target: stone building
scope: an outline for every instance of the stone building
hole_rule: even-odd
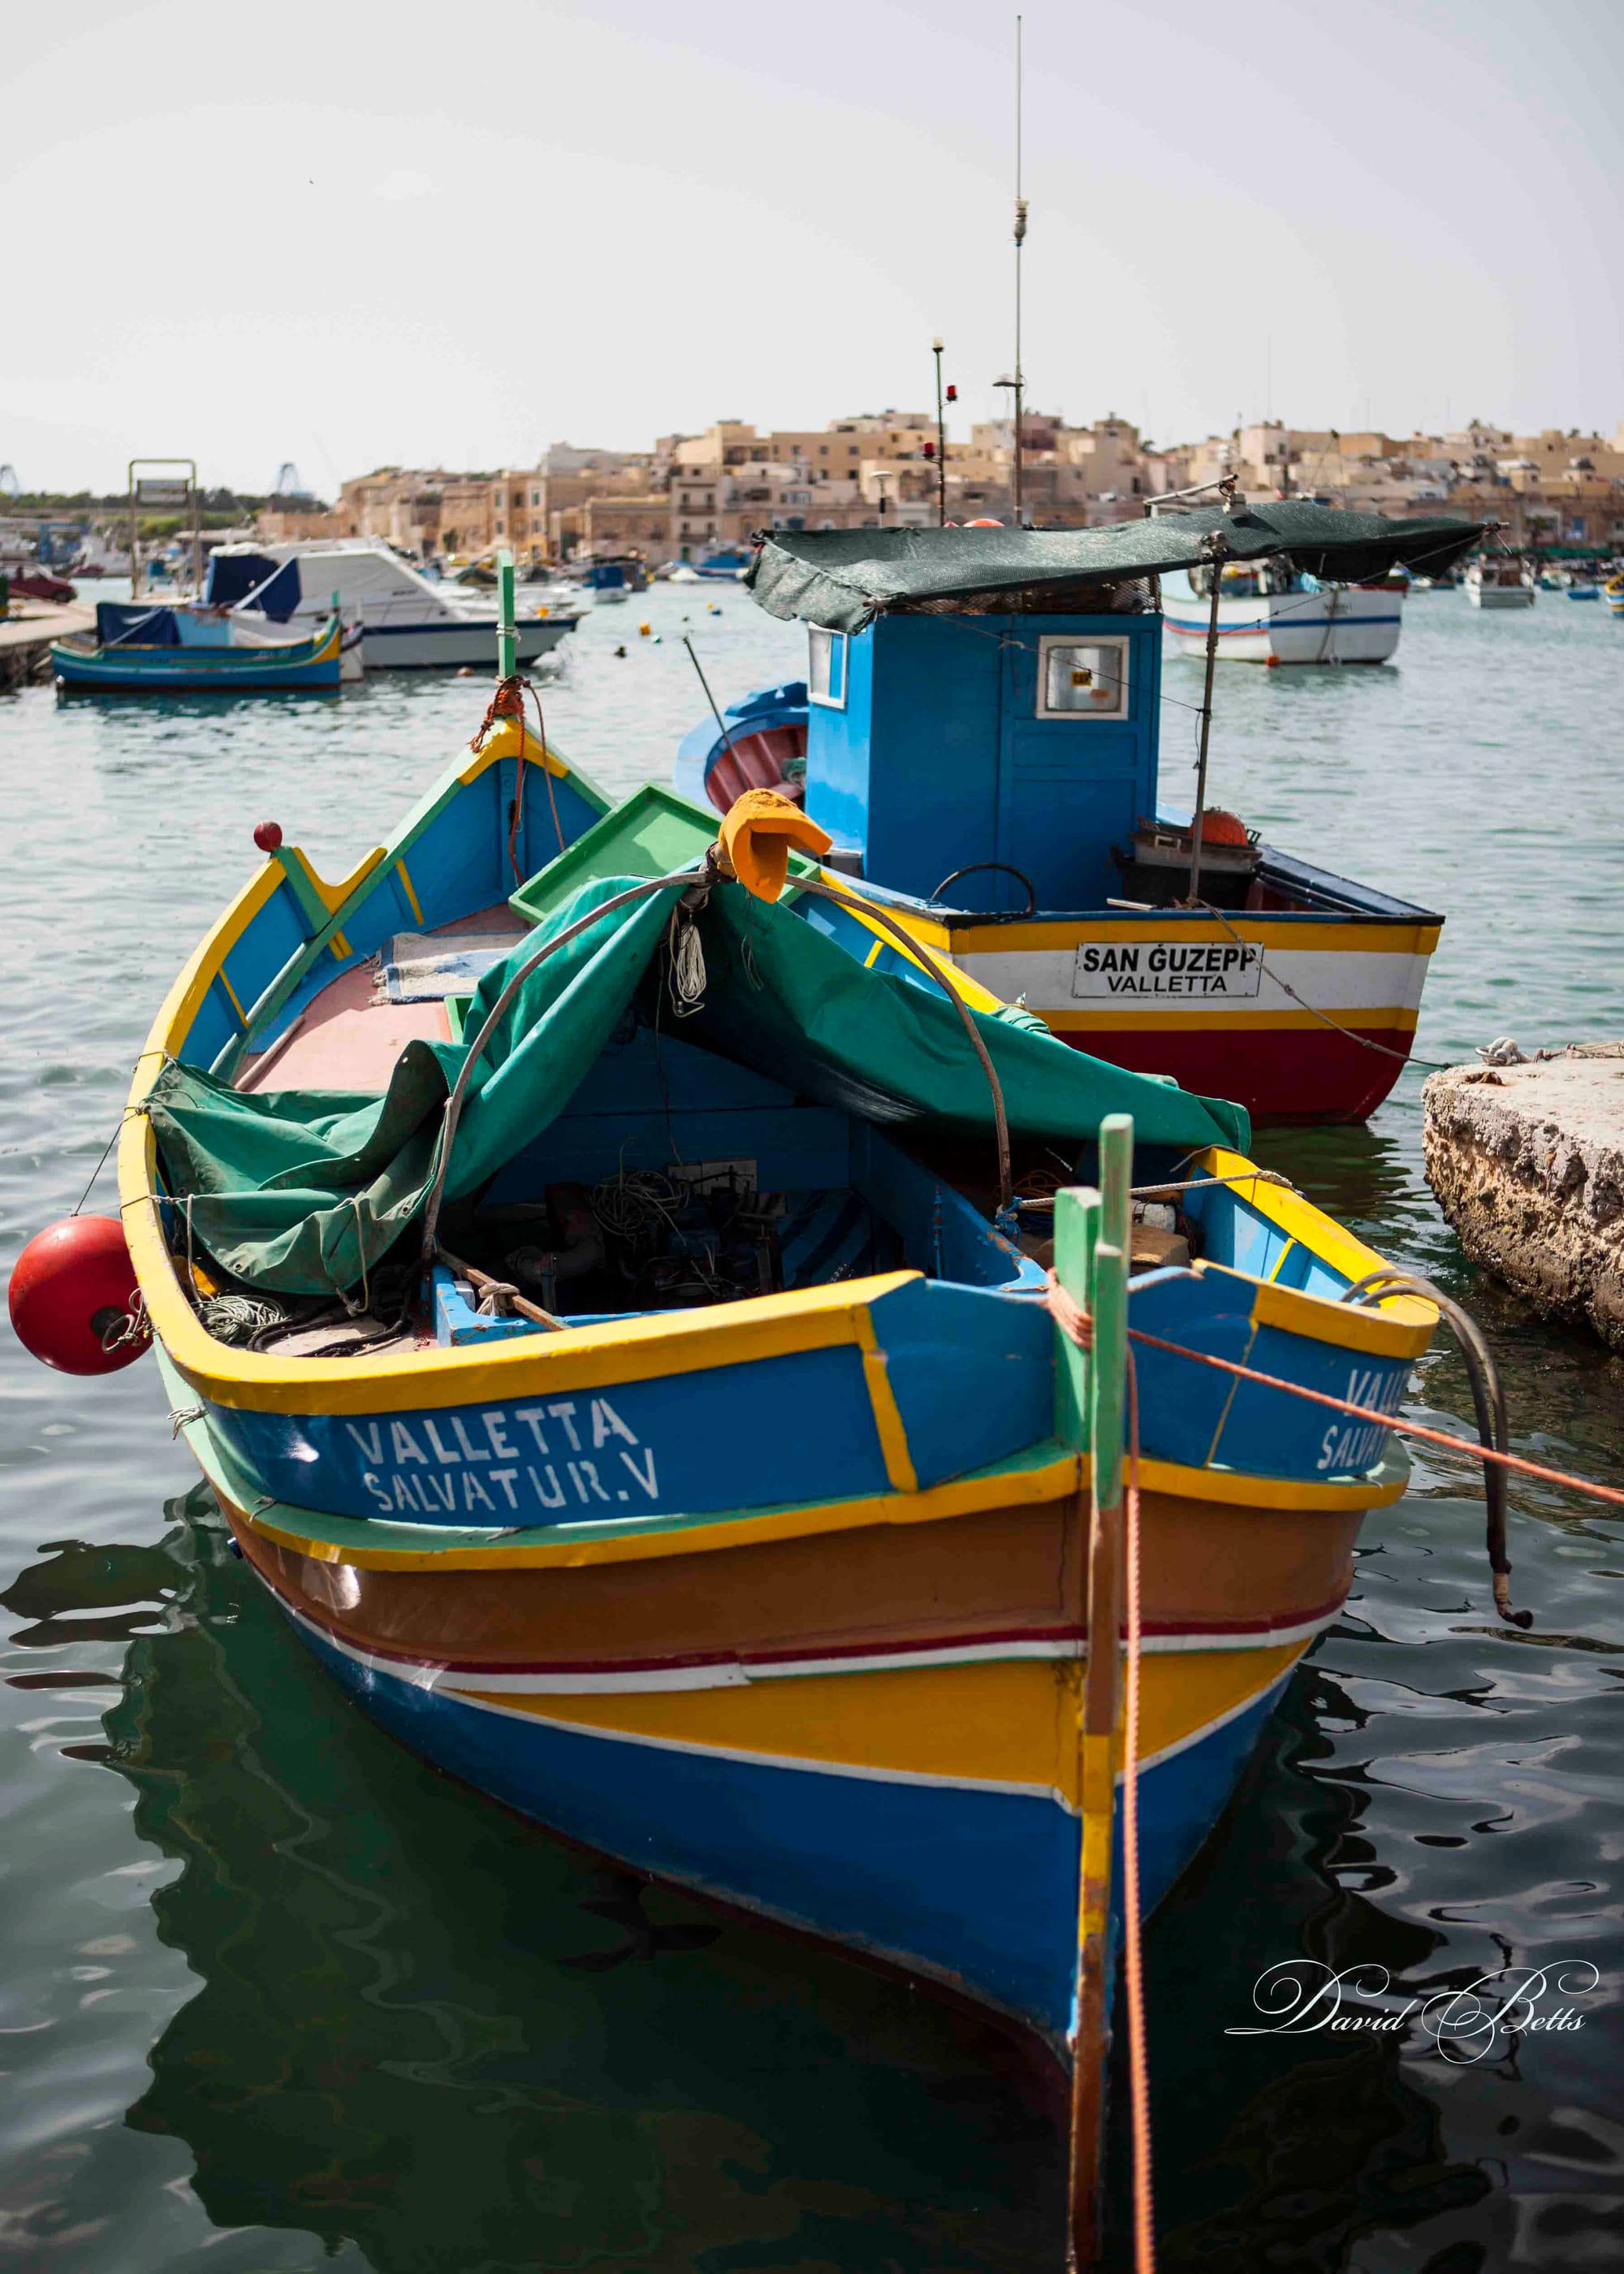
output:
[[[651,568],[671,557],[672,501],[666,493],[650,491],[637,494],[588,496],[579,509],[579,553],[600,559],[635,554]]]

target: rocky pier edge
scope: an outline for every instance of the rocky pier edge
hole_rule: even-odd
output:
[[[1424,1153],[1427,1180],[1469,1257],[1500,1278],[1544,1316],[1590,1328],[1613,1350],[1624,1352],[1624,1042],[1577,1045],[1528,1061],[1509,1043],[1495,1044],[1485,1056],[1502,1061],[1431,1074],[1424,1088]]]

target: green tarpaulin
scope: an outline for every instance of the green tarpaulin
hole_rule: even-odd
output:
[[[155,1082],[148,1104],[169,1189],[183,1203],[192,1195],[192,1238],[239,1280],[282,1294],[317,1294],[355,1286],[419,1216],[434,1174],[443,1103],[464,1059],[465,1045],[409,1043],[381,1098],[291,1091],[240,1094],[199,1068],[170,1062]],[[696,919],[707,970],[703,1008],[682,1022],[682,1037],[748,1065],[805,1097],[898,1129],[992,1130],[990,1092],[956,1009],[942,996],[862,966],[786,908],[754,900],[737,884],[718,883]],[[448,1201],[474,1193],[561,1112],[628,1008],[660,945],[680,888],[667,887],[592,924],[523,980],[480,1060],[461,1115],[445,1190]],[[1132,1112],[1139,1142],[1188,1150],[1218,1141],[1244,1151],[1251,1133],[1244,1111],[1092,1059],[1047,1035],[974,1013],[1003,1086],[1012,1133],[1081,1142],[1109,1111]],[[464,1029],[471,1039],[514,973],[536,949],[632,882],[618,876],[589,883],[481,979]]]
[[[1483,525],[1454,519],[1396,520],[1293,500],[1237,506],[1198,506],[1088,530],[947,529],[773,531],[765,536],[745,580],[758,604],[773,615],[854,633],[887,611],[932,609],[1028,593],[1047,598],[1058,611],[1081,588],[1193,567],[1212,557],[1207,541],[1218,533],[1227,559],[1246,561],[1282,555],[1304,572],[1335,581],[1360,583],[1403,566],[1422,574],[1440,575],[1477,543]]]

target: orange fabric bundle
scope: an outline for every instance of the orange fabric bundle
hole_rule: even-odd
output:
[[[792,846],[818,858],[829,850],[832,840],[795,804],[771,790],[753,787],[736,799],[722,823],[718,839],[737,878],[753,895],[772,902],[779,898],[786,882],[789,854]]]

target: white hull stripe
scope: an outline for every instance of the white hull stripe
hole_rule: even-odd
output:
[[[1027,1797],[1051,1802],[1074,1816],[1079,1811],[1056,1787],[1047,1784],[983,1778],[959,1777],[702,1743],[575,1722],[453,1690],[447,1693],[447,1702],[527,1726],[545,1728],[563,1735],[784,1771],[850,1778],[882,1783]],[[1261,1706],[1271,1705],[1293,1669],[1289,1667],[1258,1691],[1157,1752],[1140,1757],[1140,1773],[1155,1769]],[[297,1626],[355,1664],[422,1689],[440,1691],[433,1668],[416,1669],[380,1660],[337,1638],[276,1596],[276,1600]]]
[[[322,1628],[357,1664],[451,1694],[472,1693],[556,1697],[679,1693],[745,1688],[779,1679],[806,1679],[1024,1660],[1062,1661],[1086,1659],[1086,1645],[1080,1638],[1025,1638],[797,1660],[717,1659],[707,1662],[582,1669],[539,1663],[485,1668],[429,1660],[406,1653],[369,1650]],[[1312,1640],[1341,1615],[1341,1605],[1305,1619],[1236,1632],[1191,1631],[1144,1637],[1145,1656],[1253,1651]]]
[[[1022,993],[1035,1008],[1058,1013],[1126,1008],[1139,1015],[1196,1018],[1205,1012],[1241,1013],[1261,1020],[1301,1008],[1287,987],[1316,1008],[1341,1013],[1378,1007],[1417,1011],[1430,961],[1426,954],[1414,951],[1326,950],[1260,943],[1264,960],[1258,993],[1249,996],[1112,994],[1107,983],[1094,979],[1087,994],[1078,991],[1076,983],[1079,949],[1110,946],[1110,939],[1079,919],[1075,945],[961,951],[953,960],[981,984],[1007,1001]]]

